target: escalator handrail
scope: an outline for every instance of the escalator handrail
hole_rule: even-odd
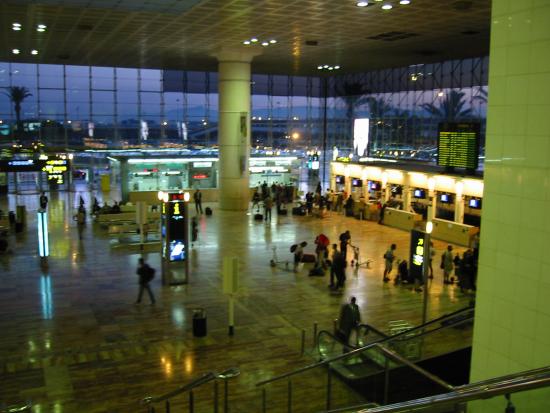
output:
[[[346,346],[352,349],[361,349],[367,350],[371,346],[375,344],[381,343],[385,343],[393,340],[401,338],[401,336],[406,336],[408,332],[409,334],[418,328],[415,328],[407,330],[397,334],[391,336],[387,336],[384,338],[374,342],[362,347],[354,347],[353,345],[347,344],[342,343],[342,341],[332,333],[326,330],[322,330],[318,333],[318,337],[317,342],[319,346],[320,338],[321,334],[325,334],[341,344]],[[438,327],[434,329],[427,331],[423,331],[410,337],[406,337],[405,339],[416,339],[448,328],[457,326],[471,321],[473,317],[472,316],[458,321],[454,323],[443,326]]]
[[[426,326],[439,322],[447,318],[450,318],[469,311],[473,312],[474,308],[470,306],[465,308],[429,321],[416,327],[409,329],[367,345],[353,350],[347,353],[312,364],[306,366],[274,377],[266,380],[261,381],[255,384],[257,387],[299,374],[305,371],[346,358],[354,356],[374,346],[374,344],[381,343],[401,337],[411,333],[412,332],[426,328]],[[459,323],[455,323],[432,330],[430,332],[438,331],[439,329],[457,325],[463,322],[465,320],[461,320]]]
[[[346,408],[327,411],[323,413],[351,412],[352,411],[359,413],[401,413],[413,411],[419,411],[428,408],[432,408],[436,406],[455,405],[477,400],[487,399],[501,395],[506,395],[524,391],[537,389],[550,386],[550,366],[535,369],[498,377],[461,386],[455,387],[449,392],[427,397],[371,408],[367,404],[360,406],[354,406]]]
[[[369,330],[371,330],[378,335],[384,338],[390,337],[389,335],[381,331],[369,324],[365,323],[366,324],[361,324],[358,326],[359,328],[364,327],[368,329]]]

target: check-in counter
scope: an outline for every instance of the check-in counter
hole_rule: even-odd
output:
[[[469,246],[472,238],[475,234],[479,232],[479,228],[472,226],[451,221],[436,218],[432,220],[433,226],[432,237],[441,240],[451,243],[465,246]]]
[[[422,221],[422,215],[402,210],[391,208],[386,208],[385,210],[383,223],[386,225],[405,230],[409,231],[413,229],[416,225],[416,223]]]
[[[101,214],[97,215],[95,221],[101,224],[107,224],[119,222],[129,222],[136,223],[136,212],[123,212],[121,213],[105,214]],[[147,218],[149,222],[154,222],[160,220],[160,212],[147,212]]]

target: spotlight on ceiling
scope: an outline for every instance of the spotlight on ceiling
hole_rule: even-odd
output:
[[[365,7],[369,5],[368,1],[357,1],[356,6],[359,7]]]
[[[391,4],[387,3],[386,3],[381,6],[381,8],[384,10],[390,10],[394,7]]]
[[[16,55],[20,54],[20,50],[18,49],[12,49],[12,53]]]
[[[251,43],[251,41],[247,40],[243,41],[243,44],[248,45],[252,44]]]
[[[12,30],[16,31],[20,31],[22,28],[20,23],[14,22],[16,23],[12,23]]]
[[[31,54],[34,55],[38,55],[38,50],[34,49],[32,51],[31,49]]]
[[[253,44],[254,43],[258,42],[258,39],[254,37],[255,38],[251,38],[250,40]]]
[[[269,45],[269,43],[264,41],[264,42],[261,43],[261,45],[265,47]]]
[[[278,43],[277,42],[277,40],[273,39],[272,39],[268,42],[272,44]]]
[[[400,0],[399,3],[399,4],[404,5],[409,5],[411,2],[411,0]]]

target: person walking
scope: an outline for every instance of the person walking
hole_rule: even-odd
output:
[[[139,277],[139,291],[137,299],[136,304],[140,304],[144,290],[147,290],[151,303],[151,304],[155,304],[155,298],[149,284],[152,280],[154,278],[155,270],[146,263],[143,258],[140,258],[138,267],[136,272]]]
[[[383,276],[383,280],[384,282],[388,282],[390,280],[389,275],[391,273],[393,266],[393,261],[395,260],[395,256],[394,252],[396,249],[396,244],[391,244],[390,248],[384,253],[383,257],[385,260],[385,268]]]
[[[336,290],[341,289],[344,287],[346,279],[345,268],[346,270],[346,262],[341,252],[339,252],[334,259],[334,270],[337,282],[335,288]]]
[[[42,192],[39,199],[40,208],[44,210],[46,210],[48,203],[48,198],[45,193],[46,192]]]
[[[271,217],[273,202],[272,198],[269,195],[263,200],[264,208],[265,221],[271,221]]]
[[[343,257],[344,261],[347,261],[347,247],[351,242],[351,235],[349,230],[347,230],[347,231],[341,234],[340,234],[339,238],[340,244],[340,251]]]
[[[359,308],[356,302],[356,297],[351,297],[350,303],[343,305],[341,309],[339,321],[339,332],[342,340],[346,345],[349,344],[349,339],[352,331],[356,330],[360,323],[361,319]]]
[[[192,243],[192,247],[194,244],[198,239],[198,221],[196,216],[193,216],[191,220],[191,225]]]
[[[454,263],[453,262],[454,258],[452,253],[453,249],[452,245],[448,245],[447,249],[444,253],[442,257],[442,268],[444,271],[444,284],[451,284],[450,277],[454,267]]]
[[[83,207],[79,207],[78,211],[75,217],[75,219],[77,223],[77,227],[79,238],[79,240],[82,240],[82,237],[84,229],[86,222],[86,217],[85,210]]]
[[[202,201],[202,192],[197,188],[193,196],[194,198],[195,205],[197,214],[203,214]]]
[[[336,274],[336,260],[340,258],[338,256],[341,254],[339,253],[337,244],[332,244],[331,260],[330,271],[330,281],[329,288],[333,289],[336,288],[335,278]]]
[[[307,245],[307,243],[308,242],[304,241],[299,244],[296,244],[296,248],[292,251],[294,255],[294,266],[293,270],[296,274],[298,271],[298,267],[302,260],[304,252],[304,249]]]

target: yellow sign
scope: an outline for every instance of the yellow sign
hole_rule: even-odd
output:
[[[179,215],[181,214],[180,209],[180,204],[181,203],[177,202],[174,204],[174,208],[173,215]]]

